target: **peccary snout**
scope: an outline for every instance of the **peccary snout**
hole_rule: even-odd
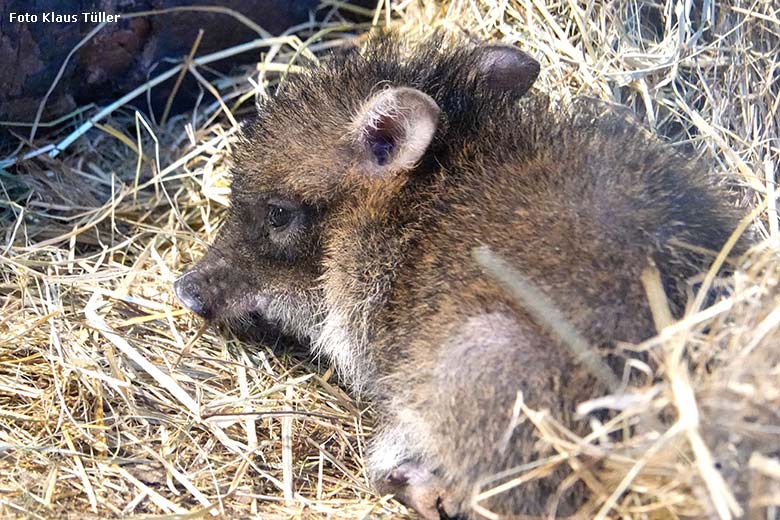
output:
[[[202,285],[198,275],[198,271],[194,269],[185,273],[175,281],[174,286],[175,295],[184,306],[197,315],[207,320],[211,319],[213,315],[213,309],[206,301],[202,292]]]
[[[213,320],[224,305],[230,288],[238,289],[242,282],[236,272],[228,269],[228,263],[218,254],[210,252],[199,262],[190,268],[175,281],[174,286],[175,293],[180,302],[191,311],[206,320]]]

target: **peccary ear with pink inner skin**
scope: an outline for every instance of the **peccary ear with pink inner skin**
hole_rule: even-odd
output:
[[[379,176],[394,172],[412,169],[423,157],[436,131],[439,120],[440,108],[430,96],[414,88],[394,87],[385,89],[371,97],[365,104],[353,122],[351,133],[362,167],[369,174]]]
[[[482,82],[486,87],[497,91],[510,92],[520,97],[529,90],[539,75],[541,65],[534,58],[513,46],[500,44],[479,46],[475,51],[475,77]]]

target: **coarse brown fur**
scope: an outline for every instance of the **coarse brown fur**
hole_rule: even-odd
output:
[[[496,75],[478,45],[462,43],[448,47],[440,36],[411,49],[394,38],[376,37],[362,54],[345,55],[288,82],[276,96],[264,102],[236,149],[230,214],[216,243],[203,260],[177,282],[177,292],[189,306],[208,319],[223,320],[253,312],[312,345],[315,352],[327,356],[353,388],[375,402],[382,421],[369,455],[369,473],[380,489],[393,491],[429,518],[443,513],[477,517],[472,507],[476,491],[496,484],[490,477],[550,455],[527,422],[509,428],[518,397],[533,409],[545,409],[576,431],[583,427],[573,416],[577,403],[604,392],[604,388],[473,261],[471,251],[486,244],[544,292],[594,347],[609,352],[616,342],[640,342],[655,331],[639,276],[651,259],[659,268],[672,300],[679,308],[685,279],[701,267],[671,239],[718,251],[734,227],[736,214],[701,165],[674,152],[607,106],[584,100],[554,111],[542,96],[513,88],[505,75]],[[562,468],[547,477],[517,486],[479,504],[500,514],[572,513],[582,503],[583,485],[560,489],[565,472]],[[436,132],[406,149],[404,143],[432,127]],[[270,213],[293,219],[277,231]],[[377,127],[394,124],[388,136],[376,136]]]

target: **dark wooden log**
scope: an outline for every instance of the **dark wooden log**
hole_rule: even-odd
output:
[[[279,34],[289,27],[307,20],[318,4],[318,0],[201,0],[197,1],[167,0],[64,0],[52,1],[0,0],[0,120],[32,122],[41,102],[69,52],[104,18],[82,14],[92,12],[120,15],[118,21],[110,22],[72,57],[45,106],[42,121],[57,117],[88,103],[102,104],[115,99],[146,81],[149,77],[170,67],[165,58],[179,59],[189,53],[199,29],[205,30],[196,55],[202,55],[256,38],[257,34],[234,17],[220,12],[180,11],[133,18],[120,16],[128,13],[191,5],[216,5],[240,12],[271,34]],[[152,90],[152,108],[158,118],[175,80],[171,80]],[[189,77],[176,96],[178,107],[190,106],[197,89],[194,79]],[[260,53],[256,51],[214,64],[214,68],[223,72],[240,63],[247,63],[258,59]],[[147,112],[146,97],[134,101],[136,107]],[[0,145],[8,133],[8,127],[0,128]],[[364,0],[362,4],[374,4]]]

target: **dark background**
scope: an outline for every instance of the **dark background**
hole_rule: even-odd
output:
[[[0,0],[0,121],[32,122],[40,104],[68,54],[97,24],[82,22],[81,12],[100,11],[110,14],[135,12],[193,5],[214,5],[232,9],[246,16],[273,35],[278,35],[289,27],[309,20],[310,16],[323,16],[324,9],[318,9],[319,0],[227,0],[223,1],[141,0],[68,0],[52,1]],[[90,103],[104,104],[118,98],[174,64],[165,62],[166,57],[178,60],[189,53],[200,29],[205,30],[196,57],[258,38],[258,34],[229,14],[197,11],[188,11],[122,19],[105,27],[73,56],[46,104],[41,121],[50,120]],[[198,90],[196,80],[188,74],[176,96],[173,112],[191,107]],[[212,68],[223,73],[240,64],[257,61],[260,55],[257,50],[214,63]],[[172,79],[151,90],[151,105],[156,114],[161,112],[176,79]],[[43,23],[41,14],[50,11],[60,14],[79,14],[79,23]],[[10,12],[38,14],[38,23],[10,23]],[[0,124],[0,157],[7,149],[12,127]],[[137,109],[148,111],[146,96],[141,96],[133,102]],[[354,4],[373,8],[376,0],[352,0]],[[17,135],[28,133],[23,128]]]

